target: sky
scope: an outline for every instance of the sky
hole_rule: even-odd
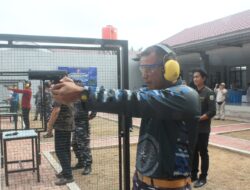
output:
[[[197,0],[142,0],[0,0],[0,34],[19,34],[32,35],[55,36],[80,37],[89,38],[102,38],[102,28],[108,25],[112,25],[117,28],[118,39],[123,40],[128,40],[129,46],[136,50],[160,42],[185,29],[204,23],[250,9],[250,0],[211,0],[207,1]]]

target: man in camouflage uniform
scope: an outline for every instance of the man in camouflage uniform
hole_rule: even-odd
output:
[[[50,89],[50,84],[51,83],[47,82],[44,84],[45,92],[44,97],[44,101],[45,117],[45,122],[48,122],[52,109],[52,95]]]
[[[34,96],[35,100],[36,109],[35,113],[35,117],[34,117],[33,121],[36,121],[38,117],[38,114],[40,114],[40,120],[42,120],[42,110],[41,108],[42,104],[41,106],[42,102],[42,86],[39,85],[38,88],[38,90]]]
[[[73,170],[78,169],[84,168],[82,175],[87,175],[91,173],[92,157],[90,146],[90,135],[89,120],[93,119],[96,115],[96,112],[91,112],[89,115],[88,111],[84,110],[80,101],[79,101],[74,104],[75,108],[75,113],[74,117],[75,125],[75,130],[73,134],[72,144],[73,150],[78,160],[78,163],[73,167],[72,168]]]
[[[51,86],[50,82],[46,82],[44,85],[45,90],[44,101],[45,117],[45,122],[48,122],[51,114],[52,108],[52,95],[50,90],[50,86]],[[47,128],[47,133],[42,137],[46,138],[50,138],[53,137],[53,132],[52,134],[53,128],[53,126],[49,125],[49,122]]]

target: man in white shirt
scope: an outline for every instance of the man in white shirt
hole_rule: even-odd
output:
[[[250,103],[250,83],[248,83],[247,94],[246,93],[247,102]]]
[[[220,120],[225,120],[225,102],[226,98],[227,90],[225,87],[225,83],[222,82],[219,86],[217,83],[214,89],[215,94],[216,92],[216,114],[215,119],[219,120],[222,119]]]

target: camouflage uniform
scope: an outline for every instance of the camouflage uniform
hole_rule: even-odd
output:
[[[48,120],[49,120],[52,109],[52,97],[51,92],[50,92],[46,90],[45,89],[44,101],[45,117],[45,121],[48,122]]]
[[[75,124],[75,130],[73,134],[72,144],[73,150],[75,154],[78,159],[78,164],[82,164],[83,168],[90,167],[92,163],[92,156],[90,146],[90,139],[89,118],[88,111],[84,110],[83,109],[81,102],[80,101],[75,103],[75,116],[74,114],[75,120],[74,118]],[[96,113],[92,112],[89,117],[95,117]]]
[[[39,92],[38,90],[34,97],[35,99],[35,103],[36,107],[35,116],[34,120],[37,120],[38,114],[40,114],[40,120],[42,117],[42,108],[41,110],[42,102],[42,91],[39,90]]]

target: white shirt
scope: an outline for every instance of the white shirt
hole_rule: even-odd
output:
[[[248,87],[246,96],[247,100],[247,102],[250,102],[250,87]]]
[[[218,89],[215,88],[214,90],[216,94],[216,102],[224,102],[226,98],[227,91],[224,87],[224,89],[216,88]]]

